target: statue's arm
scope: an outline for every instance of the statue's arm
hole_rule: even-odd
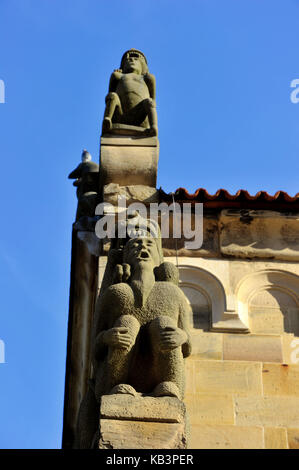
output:
[[[149,90],[150,97],[155,100],[156,98],[156,83],[155,76],[149,73],[148,73],[144,75],[144,79],[147,86]]]
[[[114,71],[111,75],[109,83],[109,93],[111,92],[115,92],[118,82],[120,79],[122,75],[122,72],[120,71]]]
[[[190,319],[191,313],[191,308],[184,297],[182,297],[180,308],[179,318],[178,323],[178,327],[182,329],[187,335],[187,341],[182,345],[182,349],[183,357],[187,357],[191,355],[192,350],[191,343],[191,336],[189,326]]]
[[[97,361],[103,360],[106,356],[110,347],[114,347],[127,348],[132,346],[132,337],[129,326],[113,326],[115,319],[121,315],[123,308],[120,304],[120,299],[124,289],[119,287],[122,286],[129,287],[123,283],[118,285],[110,286],[98,300],[95,311],[95,323],[92,352],[94,360]]]

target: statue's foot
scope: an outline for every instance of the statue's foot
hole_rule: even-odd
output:
[[[158,134],[158,127],[156,126],[152,126],[151,128],[147,128],[144,132],[145,135],[148,136],[157,136]]]
[[[177,398],[181,401],[181,395],[179,390],[177,386],[174,382],[166,381],[158,384],[155,388],[153,392],[154,397],[168,396],[172,396]]]
[[[106,116],[103,120],[102,129],[102,134],[108,133],[112,128],[112,122],[111,118],[107,117]]]
[[[115,386],[114,386],[110,392],[109,394],[128,394],[134,396],[138,395],[137,394],[136,390],[131,386],[127,384],[119,384]]]

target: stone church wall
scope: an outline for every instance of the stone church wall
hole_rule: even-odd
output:
[[[186,392],[185,401],[189,415],[191,433],[190,448],[299,448],[299,264],[275,261],[229,260],[179,257],[179,267],[181,278],[181,287],[189,300],[193,311],[192,325],[193,353],[186,361]],[[248,330],[240,333],[232,321],[225,323],[224,319],[236,314]],[[213,331],[213,325],[223,325],[218,331]],[[166,259],[176,263],[175,257]]]

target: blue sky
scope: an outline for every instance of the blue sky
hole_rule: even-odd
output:
[[[0,105],[0,127],[2,226],[0,237],[1,289],[0,337],[5,343],[6,364],[0,364],[0,448],[59,448],[61,444],[71,245],[71,228],[76,208],[75,190],[66,175],[79,163],[82,149],[87,148],[97,162],[98,157],[100,128],[110,73],[118,67],[122,53],[133,46],[146,53],[150,71],[156,75],[160,149],[158,185],[168,192],[184,186],[191,193],[202,186],[212,193],[222,187],[233,193],[242,188],[253,194],[262,189],[272,194],[281,189],[294,196],[299,190],[299,105],[290,101],[290,82],[299,77],[298,47],[299,33],[299,0],[113,0],[0,0],[0,78],[5,84],[5,103]]]

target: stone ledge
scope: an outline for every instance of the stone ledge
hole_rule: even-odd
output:
[[[221,332],[225,333],[226,332],[245,333],[245,334],[249,332],[249,328],[242,322],[237,313],[233,312],[224,312],[223,315],[223,319],[220,320],[216,322],[212,322],[211,332]]]
[[[266,258],[295,261],[299,261],[299,214],[286,214],[274,211],[252,210],[247,210],[245,217],[242,210],[222,210],[219,221],[220,227],[220,246],[221,254],[239,258]]]
[[[100,428],[99,449],[186,449],[186,436],[184,424],[133,421],[104,419],[100,419]]]
[[[157,137],[152,137],[136,136],[114,135],[101,136],[101,145],[106,146],[104,145],[113,146],[130,146],[157,147],[159,146],[159,142]]]
[[[113,395],[104,395],[101,399],[100,414],[102,418],[125,420],[145,421],[171,423],[184,423],[186,410],[184,403],[174,397],[164,397],[134,396],[126,394],[115,394]]]
[[[158,397],[144,396],[140,394],[136,396],[125,394],[115,394],[111,395],[105,395],[101,397],[99,431],[99,449],[182,449],[186,448],[187,444],[186,407],[181,401],[174,397]]]

